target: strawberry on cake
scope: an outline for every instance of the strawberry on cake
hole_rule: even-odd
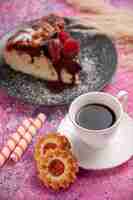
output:
[[[52,14],[41,19],[37,20],[32,23],[26,28],[18,31],[8,39],[4,51],[4,57],[7,64],[13,69],[33,76],[47,81],[48,82],[65,84],[70,85],[74,85],[79,84],[80,80],[79,79],[79,74],[81,67],[78,61],[78,55],[80,50],[80,46],[78,41],[71,37],[69,33],[65,31],[65,23],[63,18],[57,16]]]

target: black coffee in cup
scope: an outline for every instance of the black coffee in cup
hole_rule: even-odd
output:
[[[114,124],[116,120],[116,116],[113,110],[107,106],[106,105],[98,104],[88,104],[84,106],[77,112],[76,117],[75,119],[77,124],[82,127],[91,130],[98,130],[105,129],[110,127]]]

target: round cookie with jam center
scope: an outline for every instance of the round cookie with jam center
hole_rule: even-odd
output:
[[[76,175],[78,171],[78,166],[77,161],[70,151],[66,151],[61,149],[56,148],[58,149],[49,149],[44,155],[43,159],[40,160],[37,164],[38,175],[40,180],[42,181],[45,186],[54,190],[57,191],[61,189],[65,189],[69,187],[76,179]]]
[[[41,137],[38,141],[35,147],[34,156],[34,157],[36,161],[40,160],[41,157],[43,157],[47,150],[51,149],[55,149],[58,148],[63,149],[67,151],[69,151],[71,149],[71,145],[67,138],[66,137],[61,135],[58,133],[50,133],[45,136]]]

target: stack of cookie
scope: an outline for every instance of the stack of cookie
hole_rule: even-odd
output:
[[[73,183],[76,179],[76,175],[78,171],[78,166],[76,158],[74,156],[71,151],[71,147],[70,143],[66,137],[61,135],[57,133],[50,133],[45,136],[41,137],[38,141],[35,147],[34,157],[36,162],[37,169],[38,175],[40,179],[46,187],[50,188],[54,190],[65,189],[69,187],[71,183]]]

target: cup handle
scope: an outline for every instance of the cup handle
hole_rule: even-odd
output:
[[[128,97],[128,92],[127,92],[123,90],[122,90],[116,95],[118,96],[116,96],[122,105],[124,111],[126,112],[127,111]]]

